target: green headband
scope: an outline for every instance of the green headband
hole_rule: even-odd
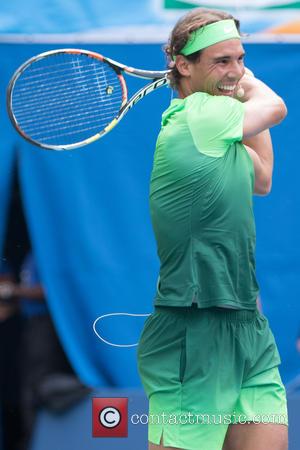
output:
[[[184,47],[179,53],[187,56],[195,52],[220,42],[231,39],[242,39],[238,31],[234,19],[227,19],[221,21],[215,22],[202,27],[192,32],[190,36],[188,41]]]

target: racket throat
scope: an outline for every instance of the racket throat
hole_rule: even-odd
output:
[[[128,102],[123,108],[121,108],[118,119],[120,120],[132,107],[147,95],[157,89],[164,86],[168,86],[168,79],[166,77],[155,80],[149,84],[139,90]]]

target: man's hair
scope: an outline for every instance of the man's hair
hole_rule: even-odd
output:
[[[171,86],[176,89],[182,76],[179,72],[174,61],[174,57],[179,54],[186,44],[192,32],[206,25],[228,19],[233,19],[239,32],[240,32],[240,22],[230,14],[224,11],[202,8],[195,8],[184,16],[177,22],[172,31],[168,43],[164,48],[168,61],[168,67],[171,71],[169,77]],[[185,57],[191,62],[195,62],[199,60],[202,50],[199,50]]]

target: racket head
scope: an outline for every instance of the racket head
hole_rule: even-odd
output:
[[[12,123],[21,136],[31,143],[44,149],[59,150],[72,150],[94,142],[113,128],[118,122],[119,111],[127,103],[127,87],[120,68],[111,64],[105,57],[95,52],[78,49],[62,49],[42,53],[30,59],[20,66],[14,74],[8,86],[7,93],[7,110]]]

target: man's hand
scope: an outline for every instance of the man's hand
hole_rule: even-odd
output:
[[[250,69],[246,68],[245,69],[245,73],[244,75],[239,82],[236,88],[235,97],[237,99],[242,102],[244,102],[248,100],[247,92],[252,89],[255,85],[255,81],[256,79],[254,74]]]

